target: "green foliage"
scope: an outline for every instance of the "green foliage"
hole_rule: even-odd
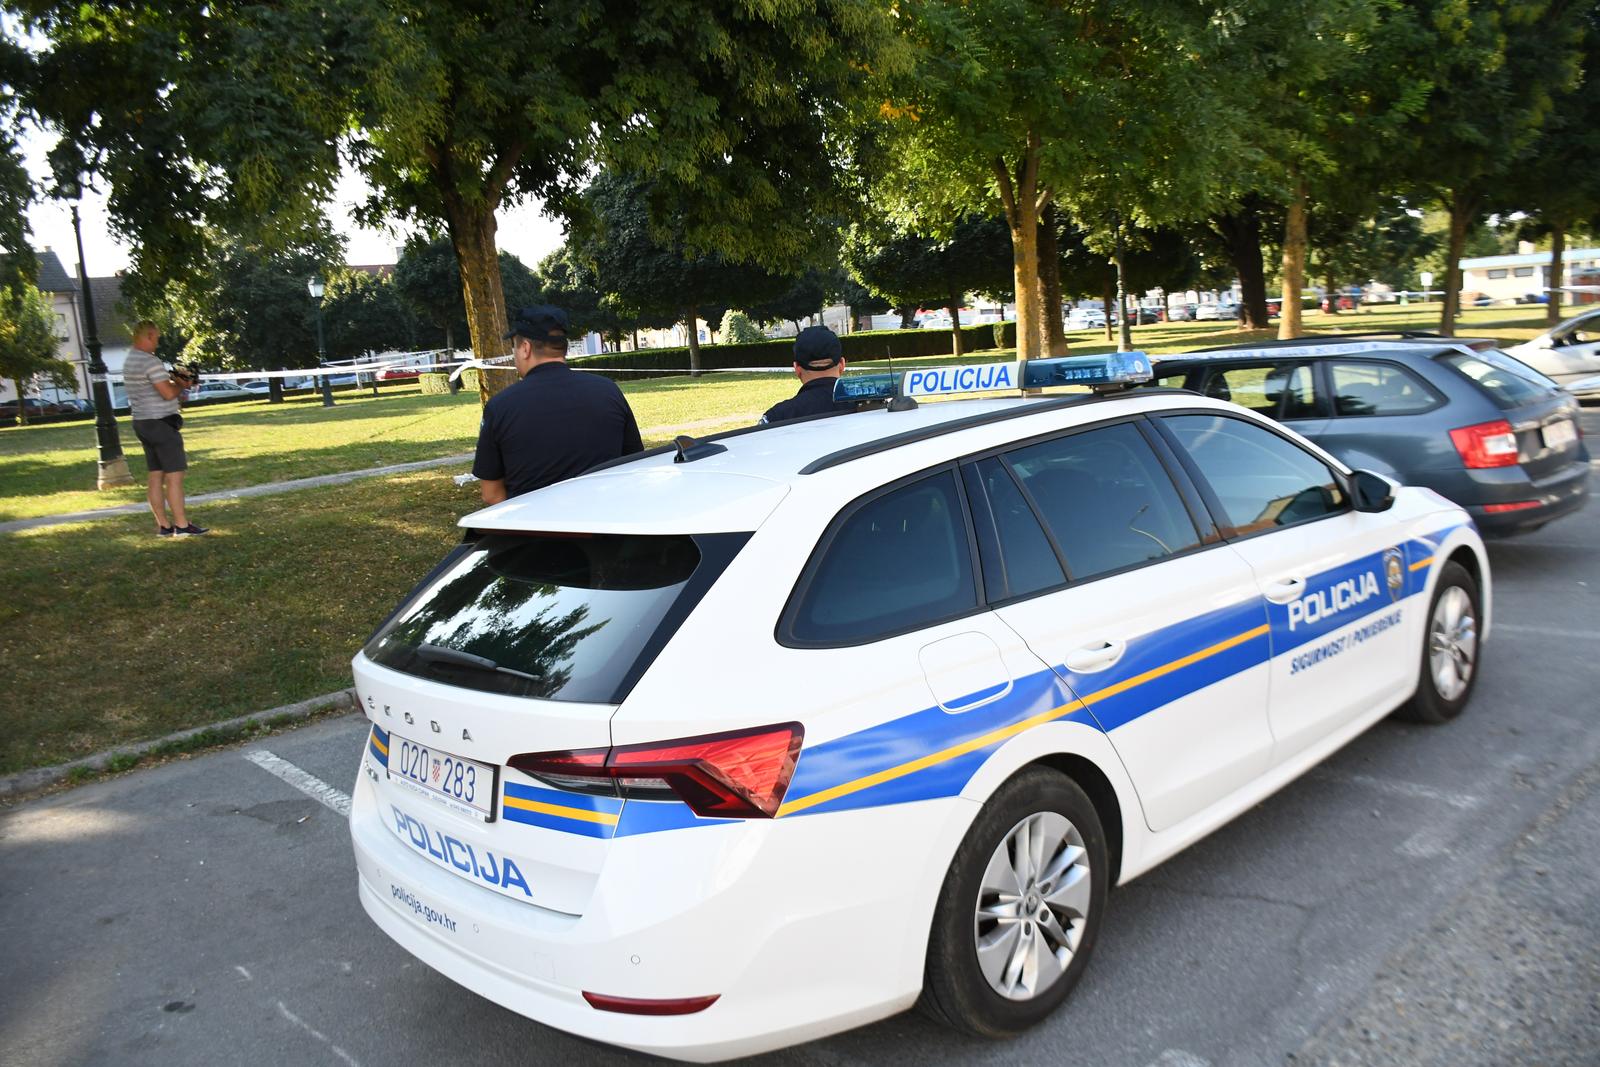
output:
[[[840,338],[843,355],[848,360],[917,359],[951,354],[952,350],[952,331],[915,329],[896,331],[865,331],[845,335]],[[793,338],[736,344],[700,345],[701,368],[711,370],[784,367],[793,363]],[[633,372],[655,371],[648,377],[660,377],[659,372],[690,373],[689,348],[675,347],[606,354],[573,361],[576,367],[588,362],[608,368],[621,368],[621,372],[607,375],[624,380],[635,376]],[[997,347],[1000,325],[1011,325],[1014,340],[1014,323],[962,328],[966,352]]]
[[[205,259],[189,268],[183,281],[171,287],[167,296],[175,325],[191,338],[186,355],[206,366],[240,369],[269,369],[316,366],[318,356],[315,331],[316,303],[308,292],[308,281],[323,270],[323,263],[337,259],[335,249],[314,247],[277,251],[229,240],[207,249]]]
[[[322,304],[327,352],[329,359],[348,359],[372,352],[415,349],[419,342],[419,334],[413,313],[390,280],[380,275],[346,269],[331,271]]]
[[[962,301],[967,293],[1008,294],[1013,282],[1010,235],[1003,221],[995,217],[971,216],[958,221],[946,237],[934,236],[882,220],[853,227],[845,239],[844,257],[849,269],[861,285],[891,306],[947,306],[953,299]]]
[[[723,344],[740,344],[759,343],[767,339],[744,312],[730,308],[724,312],[718,334]]]
[[[30,283],[0,288],[0,377],[16,382],[19,397],[35,379],[41,376],[62,387],[70,387],[74,380],[74,369],[69,362],[56,358],[55,318],[47,298]],[[19,415],[25,417],[19,404]]]
[[[20,122],[24,105],[18,94],[18,86],[24,84],[28,74],[29,60],[23,46],[0,33],[0,288],[16,287],[36,278],[37,260],[29,242],[29,228],[26,212],[34,197],[32,181],[24,164],[19,139]]]
[[[349,124],[348,93],[341,77],[342,50],[355,34],[360,4],[330,6],[321,0],[286,0],[275,4],[158,3],[142,0],[113,5],[61,0],[16,0],[11,6],[45,45],[22,74],[28,106],[62,137],[49,156],[58,184],[89,172],[107,186],[113,227],[133,246],[135,286],[151,297],[168,279],[183,279],[204,263],[213,232],[227,232],[268,249],[294,248],[321,224],[321,204],[332,195],[339,171],[338,143]]]

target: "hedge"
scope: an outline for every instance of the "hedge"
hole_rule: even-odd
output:
[[[948,330],[906,330],[857,332],[840,337],[843,355],[847,360],[910,359],[949,355],[952,351],[952,333]],[[689,374],[689,351],[687,346],[601,354],[571,361],[576,366],[591,365],[616,378],[630,378],[636,372]],[[701,345],[701,368],[710,370],[790,366],[793,362],[793,338],[740,344]],[[964,346],[968,352],[1014,346],[1015,328],[1013,323],[963,327]]]

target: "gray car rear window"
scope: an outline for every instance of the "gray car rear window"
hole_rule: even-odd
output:
[[[1499,408],[1510,409],[1544,398],[1560,390],[1557,384],[1529,366],[1496,350],[1488,350],[1470,353],[1452,350],[1440,353],[1436,361],[1452,367],[1476,383]]]

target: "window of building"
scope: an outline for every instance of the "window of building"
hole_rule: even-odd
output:
[[[1534,269],[1531,265],[1524,267],[1518,267],[1514,269],[1513,273],[1515,277],[1532,277],[1534,273]]]
[[[1489,269],[1486,273],[1487,278],[1491,280],[1496,280],[1505,279],[1508,275],[1508,270],[1505,268],[1500,268],[1496,269]]]

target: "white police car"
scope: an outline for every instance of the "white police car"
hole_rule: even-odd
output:
[[[705,1061],[776,1048],[881,1018],[916,1004],[969,1033],[1009,1036],[1040,1020],[1064,999],[1089,960],[1110,887],[1135,877],[1274,792],[1397,707],[1431,723],[1453,718],[1469,698],[1489,607],[1488,559],[1467,514],[1437,495],[1350,471],[1288,430],[1229,404],[1182,392],[1000,397],[915,405],[905,395],[1149,375],[1139,356],[1039,364],[889,380],[890,409],[774,425],[656,451],[481,511],[462,521],[472,532],[354,658],[356,687],[372,725],[350,816],[363,903],[372,920],[415,956],[488,999],[562,1030],[640,1050]],[[840,395],[870,396],[883,379],[845,378]]]

